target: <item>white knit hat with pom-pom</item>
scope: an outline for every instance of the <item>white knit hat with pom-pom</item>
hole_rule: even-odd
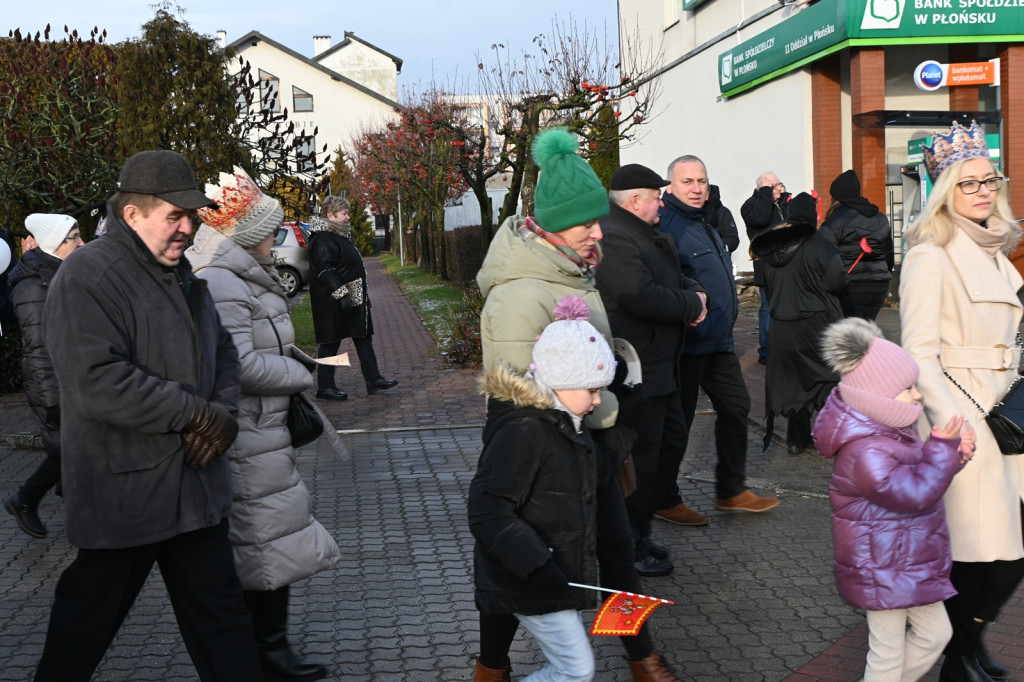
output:
[[[589,310],[585,301],[577,296],[566,296],[557,303],[554,310],[554,321],[545,328],[533,348],[531,369],[538,380],[552,390],[567,390],[600,388],[609,385],[614,378],[616,361],[607,341],[589,321]]]

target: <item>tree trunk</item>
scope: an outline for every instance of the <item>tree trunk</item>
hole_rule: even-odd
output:
[[[491,199],[486,190],[486,181],[472,185],[472,190],[480,205],[481,227],[481,241],[482,253],[486,253],[489,247],[492,235],[493,213],[493,204]]]

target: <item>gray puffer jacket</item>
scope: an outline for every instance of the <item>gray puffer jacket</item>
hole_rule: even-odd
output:
[[[313,376],[303,363],[291,356],[295,339],[286,299],[273,272],[261,266],[251,254],[212,228],[201,226],[187,255],[197,275],[207,282],[223,325],[230,333],[239,354],[241,366],[241,389],[238,438],[226,454],[230,461],[234,497],[230,517],[230,535],[237,571],[245,590],[272,590],[329,568],[341,558],[338,547],[326,529],[312,516],[309,493],[296,466],[296,450],[292,447],[286,421],[290,395],[312,387]],[[275,330],[285,351],[282,356]]]

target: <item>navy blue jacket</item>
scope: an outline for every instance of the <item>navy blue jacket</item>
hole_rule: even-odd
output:
[[[691,207],[678,200],[674,195],[666,193],[662,197],[664,205],[659,211],[661,231],[673,237],[683,275],[700,283],[708,294],[708,315],[702,323],[687,330],[684,343],[684,355],[699,355],[721,352],[733,352],[734,346],[732,329],[738,314],[738,300],[730,253],[718,233],[704,221],[704,210]]]

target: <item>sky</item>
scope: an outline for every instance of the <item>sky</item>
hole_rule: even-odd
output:
[[[184,19],[197,31],[214,36],[218,30],[226,30],[228,44],[254,29],[305,56],[312,57],[313,35],[331,35],[333,45],[343,40],[345,30],[403,60],[399,89],[421,90],[432,81],[444,85],[461,82],[475,83],[476,53],[486,60],[492,44],[501,43],[518,53],[530,50],[532,37],[550,31],[552,20],[574,22],[607,35],[608,43],[615,49],[617,17],[617,0],[437,0],[313,0],[305,2],[256,0],[228,2],[221,0],[178,0],[176,6],[184,9]],[[154,2],[118,0],[46,0],[37,4],[29,0],[5,0],[0,17],[0,37],[17,27],[24,33],[44,30],[48,22],[52,26],[51,39],[63,37],[64,25],[86,36],[94,26],[107,30],[109,43],[140,36],[141,26],[155,15]]]

